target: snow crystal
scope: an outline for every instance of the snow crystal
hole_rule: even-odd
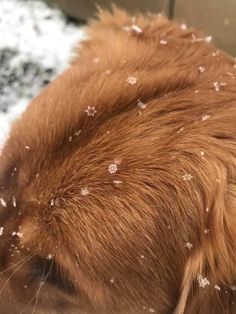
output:
[[[194,245],[189,242],[188,242],[186,243],[185,243],[184,247],[189,249],[190,250],[191,250],[193,246]]]
[[[89,189],[87,187],[83,187],[83,189],[82,187],[80,192],[82,196],[86,196],[89,195]]]
[[[192,36],[192,43],[199,42],[205,42],[210,43],[212,40],[212,36],[208,36],[203,38],[197,38],[193,33]]]
[[[181,127],[177,132],[178,134],[181,133],[184,129],[184,127]]]
[[[200,154],[202,157],[205,155],[204,151],[201,151]]]
[[[91,107],[89,105],[85,111],[86,112],[88,116],[93,116],[98,112],[95,110],[95,106]]]
[[[205,68],[203,66],[199,66],[199,72],[201,73],[205,72]]]
[[[153,308],[149,308],[149,312],[151,313],[155,313],[155,310]]]
[[[218,92],[220,91],[220,86],[226,86],[226,83],[220,83],[216,81],[216,82],[213,83],[214,87],[217,93]]]
[[[186,175],[185,173],[182,177],[184,181],[189,181],[194,177],[190,174],[188,172]]]
[[[80,130],[76,131],[74,134],[76,137],[80,135],[82,131]]]
[[[137,33],[142,33],[142,29],[137,25],[134,24],[130,26],[124,26],[123,29],[128,32],[133,31]]]
[[[53,256],[52,254],[48,254],[47,259],[50,260],[54,257]]]
[[[7,207],[7,205],[6,201],[2,198],[0,198],[0,203],[3,207]]]
[[[217,51],[212,53],[212,56],[215,57],[215,56],[219,55],[220,51],[218,49]]]
[[[147,105],[142,102],[143,101],[138,100],[137,106],[142,109],[144,109],[142,110],[146,109]]]
[[[113,284],[115,280],[113,276],[109,281],[112,285]]]
[[[211,231],[209,229],[205,229],[204,232],[206,234],[207,234]]]
[[[29,150],[30,150],[30,147],[29,146],[25,146],[26,149]]]
[[[120,180],[113,180],[113,183],[119,185],[117,184],[122,184],[122,181]]]
[[[201,121],[205,121],[211,117],[210,115],[204,115],[201,119]]]
[[[16,236],[20,238],[24,237],[23,236],[23,233],[18,231],[19,232],[13,231],[12,234],[12,236]]]
[[[12,201],[13,207],[16,207],[16,200],[15,196],[12,196]]]
[[[167,41],[162,39],[161,41],[160,39],[160,44],[165,45],[167,44]]]
[[[220,291],[221,289],[217,284],[216,286],[215,284],[214,289]]]
[[[206,212],[209,212],[209,207],[206,207]]]
[[[204,277],[200,274],[197,276],[197,280],[200,287],[204,288],[209,285],[210,285],[210,284],[209,280],[205,277]]]
[[[4,227],[0,227],[0,236],[4,235],[3,234]]]
[[[137,78],[133,76],[129,76],[127,79],[128,84],[133,85],[135,85],[137,82]]]
[[[186,30],[187,29],[187,25],[185,24],[181,24],[180,26],[181,30]]]
[[[117,163],[113,163],[109,165],[108,170],[111,174],[113,174],[117,172],[118,170]]]

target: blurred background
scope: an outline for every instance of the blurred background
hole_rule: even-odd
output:
[[[4,142],[8,133],[10,123],[23,111],[31,99],[45,86],[68,66],[72,48],[75,44],[85,37],[82,27],[96,12],[96,5],[107,8],[113,3],[127,10],[132,14],[139,11],[157,13],[161,12],[170,18],[177,20],[189,26],[193,26],[204,30],[207,35],[211,35],[216,46],[224,50],[233,56],[236,56],[236,0],[115,0],[111,1],[107,0],[0,0],[0,147]]]

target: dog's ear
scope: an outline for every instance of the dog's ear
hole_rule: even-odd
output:
[[[189,258],[186,264],[183,278],[181,294],[178,305],[174,314],[193,313],[205,314],[212,313],[235,313],[236,307],[236,272],[235,268],[236,258],[236,185],[234,179],[235,175],[233,169],[219,168],[218,177],[220,181],[216,190],[214,203],[212,208],[207,208],[207,221],[209,229],[205,230],[205,237],[199,237],[199,245]]]

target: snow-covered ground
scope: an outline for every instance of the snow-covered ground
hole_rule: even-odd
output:
[[[69,24],[61,12],[57,9],[48,7],[42,0],[1,0],[0,3],[0,147],[2,146],[7,136],[11,122],[22,113],[31,99],[46,85],[56,76],[64,70],[68,66],[73,46],[80,40],[84,38],[84,33],[75,24]]]

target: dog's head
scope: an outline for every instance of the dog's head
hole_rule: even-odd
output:
[[[185,306],[192,306],[190,293],[192,288],[196,293],[194,309],[199,309],[201,299],[209,282],[210,286],[206,299],[206,310],[214,301],[215,285],[233,282],[234,264],[235,231],[234,144],[234,122],[227,117],[235,115],[235,109],[230,105],[222,116],[218,107],[214,107],[215,120],[203,124],[218,96],[215,91],[199,78],[198,62],[213,52],[215,47],[195,40],[191,33],[161,17],[151,16],[146,19],[139,15],[136,23],[122,11],[116,11],[114,17],[107,13],[103,13],[100,22],[93,22],[89,32],[93,39],[85,42],[78,58],[73,66],[47,88],[30,105],[20,120],[13,125],[10,136],[2,152],[0,161],[0,313],[7,313],[96,313],[171,313],[178,304],[177,313],[183,313]],[[224,141],[225,123],[227,119],[229,143]],[[232,290],[227,290],[227,305],[232,301]],[[222,54],[227,68],[231,66],[232,61]],[[201,87],[200,101],[195,91]],[[212,158],[204,158],[205,149]],[[226,198],[226,189],[229,185],[231,189]],[[204,285],[202,292],[196,285],[198,279],[200,288]],[[225,96],[224,100],[230,102],[231,97]],[[184,61],[189,65],[188,69],[183,67]],[[226,88],[233,88],[230,80]],[[173,49],[166,48],[167,42]],[[193,38],[199,47],[193,45]]]

